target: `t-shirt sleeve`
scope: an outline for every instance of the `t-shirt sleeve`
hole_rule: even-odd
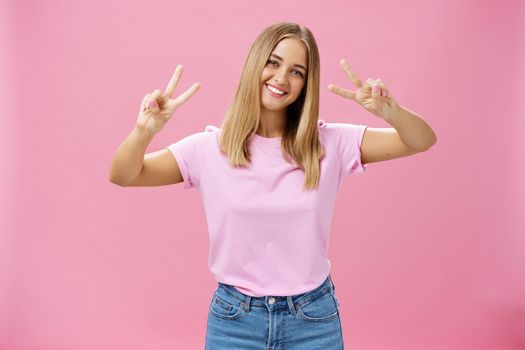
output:
[[[361,146],[364,134],[368,126],[359,124],[339,123],[330,123],[330,125],[336,132],[338,140],[338,149],[341,162],[342,172],[344,176],[360,173],[364,173],[366,170],[367,164],[361,164]]]
[[[210,136],[209,127],[206,127],[205,131],[189,135],[166,147],[173,155],[176,161],[182,176],[184,184],[183,188],[188,189],[194,187],[199,187],[202,173],[206,162],[205,157],[209,150],[208,151]]]

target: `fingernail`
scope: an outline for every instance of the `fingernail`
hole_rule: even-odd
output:
[[[149,108],[155,108],[156,106],[156,101],[152,100],[154,101],[149,101],[148,105],[146,106]]]

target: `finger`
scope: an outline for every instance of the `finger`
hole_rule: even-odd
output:
[[[355,100],[355,94],[357,94],[353,91],[341,88],[332,84],[328,86],[328,89],[332,92],[343,97],[350,99]]]
[[[340,62],[340,63],[343,68],[345,72],[348,76],[354,85],[359,88],[360,87],[363,85],[362,82],[357,75],[351,68],[349,64],[345,59],[341,59]]]
[[[151,111],[155,111],[158,108],[162,107],[165,103],[165,99],[162,95],[161,90],[157,89],[153,91],[147,104],[147,108],[151,110]]]
[[[141,111],[145,111],[150,97],[150,94],[149,93],[145,95],[142,101],[141,106]]]
[[[201,86],[201,84],[197,82],[196,82],[188,89],[182,94],[175,99],[175,105],[178,106],[179,106],[190,98]]]
[[[162,95],[161,91],[159,89],[155,89],[152,93],[151,96],[151,100],[158,100]]]
[[[166,88],[164,95],[167,98],[171,98],[173,95],[175,89],[182,74],[183,68],[183,66],[179,64],[175,69],[175,70]]]
[[[374,98],[378,98],[380,95],[379,91],[379,87],[377,83],[374,78],[369,78],[366,83],[370,88],[371,90],[371,96]]]
[[[383,81],[380,79],[376,79],[376,81],[380,89],[380,92],[381,96],[386,97],[388,96],[388,90],[385,85]]]

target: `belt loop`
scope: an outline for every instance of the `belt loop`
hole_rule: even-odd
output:
[[[244,304],[244,308],[245,312],[249,313],[250,309],[251,296],[250,295],[246,295],[246,298]]]
[[[290,309],[291,315],[295,317],[296,316],[296,312],[292,297],[293,296],[287,296],[287,299],[288,305]]]
[[[335,292],[335,286],[330,275],[329,274],[328,278],[330,282],[330,286],[333,291]]]

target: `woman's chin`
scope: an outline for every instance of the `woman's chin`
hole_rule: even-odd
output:
[[[266,109],[268,110],[275,111],[280,110],[286,108],[288,104],[283,101],[276,100],[270,97],[269,98],[265,97],[264,96],[261,100],[261,106]]]
[[[261,109],[262,108],[269,111],[279,111],[285,109],[288,107],[282,104],[272,104],[262,103],[261,105]]]

